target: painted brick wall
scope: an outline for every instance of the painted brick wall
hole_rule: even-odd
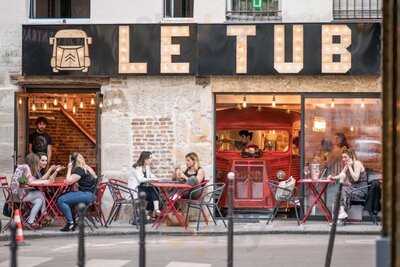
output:
[[[173,146],[175,142],[173,127],[173,124],[170,117],[161,117],[157,118],[151,117],[153,118],[136,118],[132,120],[133,136],[133,161],[135,162],[138,158],[141,152],[145,150],[148,151],[153,152],[153,164],[157,168],[153,168],[155,176],[162,178],[172,176],[174,167],[173,158]]]
[[[30,109],[30,120],[29,124],[31,131],[35,128],[35,121],[38,116],[43,116],[48,119],[49,123],[47,130],[53,141],[53,157],[52,162],[55,163],[67,164],[69,155],[71,152],[78,151],[83,155],[90,166],[96,166],[96,148],[94,144],[57,108],[53,108],[53,98],[49,97],[45,97],[39,98],[35,97],[35,102],[37,106],[36,112],[34,112]],[[85,127],[94,138],[96,137],[96,115],[95,107],[90,105],[90,98],[84,99],[84,109],[77,109],[76,114],[72,114],[71,107],[69,106],[68,111],[81,125]],[[48,110],[43,110],[43,104],[45,100],[49,106]],[[30,99],[30,107],[32,106],[32,99]]]

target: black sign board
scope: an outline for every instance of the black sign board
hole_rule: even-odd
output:
[[[229,75],[240,74],[257,75],[280,74],[305,74],[309,75],[322,74],[378,74],[380,70],[380,24],[376,23],[346,24],[231,24],[142,24],[120,25],[23,25],[23,45],[22,70],[24,75],[61,75],[90,76],[100,75],[113,76],[129,74],[134,75],[163,75],[173,74],[202,75]]]

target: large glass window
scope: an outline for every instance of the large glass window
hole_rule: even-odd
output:
[[[90,0],[30,0],[30,10],[29,14],[30,18],[90,18]]]
[[[341,160],[341,153],[345,146],[354,151],[357,157],[368,171],[369,179],[380,179],[382,172],[382,146],[381,139],[382,135],[381,100],[372,98],[306,98],[305,101],[305,168],[310,177],[325,177],[329,175],[337,175],[344,167]],[[328,207],[332,209],[333,198],[337,188],[333,186],[328,187],[327,199]]]

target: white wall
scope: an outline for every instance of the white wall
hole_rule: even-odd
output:
[[[333,20],[333,16],[332,12],[333,8],[333,4],[332,0],[281,0],[282,22],[290,23],[293,22],[330,22]]]
[[[194,0],[194,18],[197,23],[221,23],[225,22],[225,0]]]

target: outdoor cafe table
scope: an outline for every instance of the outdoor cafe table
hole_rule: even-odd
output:
[[[167,218],[170,213],[176,216],[181,226],[185,226],[185,220],[181,214],[178,211],[175,206],[176,202],[181,199],[183,194],[192,188],[193,186],[184,183],[170,182],[160,182],[158,181],[150,183],[155,187],[157,187],[160,191],[161,196],[165,202],[165,206],[162,210],[160,215],[153,224],[153,228],[154,227],[158,228]],[[170,194],[172,190],[174,193]]]
[[[46,202],[47,212],[49,216],[54,218],[61,217],[62,217],[62,215],[57,206],[57,201],[58,197],[62,195],[69,187],[64,181],[64,179],[62,178],[57,177],[55,181],[53,183],[42,185],[35,185],[35,188],[37,188],[43,192],[45,196]],[[41,224],[44,218],[44,214],[41,214],[40,219],[39,217],[38,223]]]
[[[302,179],[298,181],[298,182],[306,185],[314,198],[310,206],[306,212],[302,221],[303,224],[307,221],[310,216],[313,209],[316,205],[324,216],[327,221],[330,222],[332,221],[332,216],[330,211],[327,207],[323,197],[327,189],[328,185],[336,183],[335,182],[335,181],[327,179]]]

